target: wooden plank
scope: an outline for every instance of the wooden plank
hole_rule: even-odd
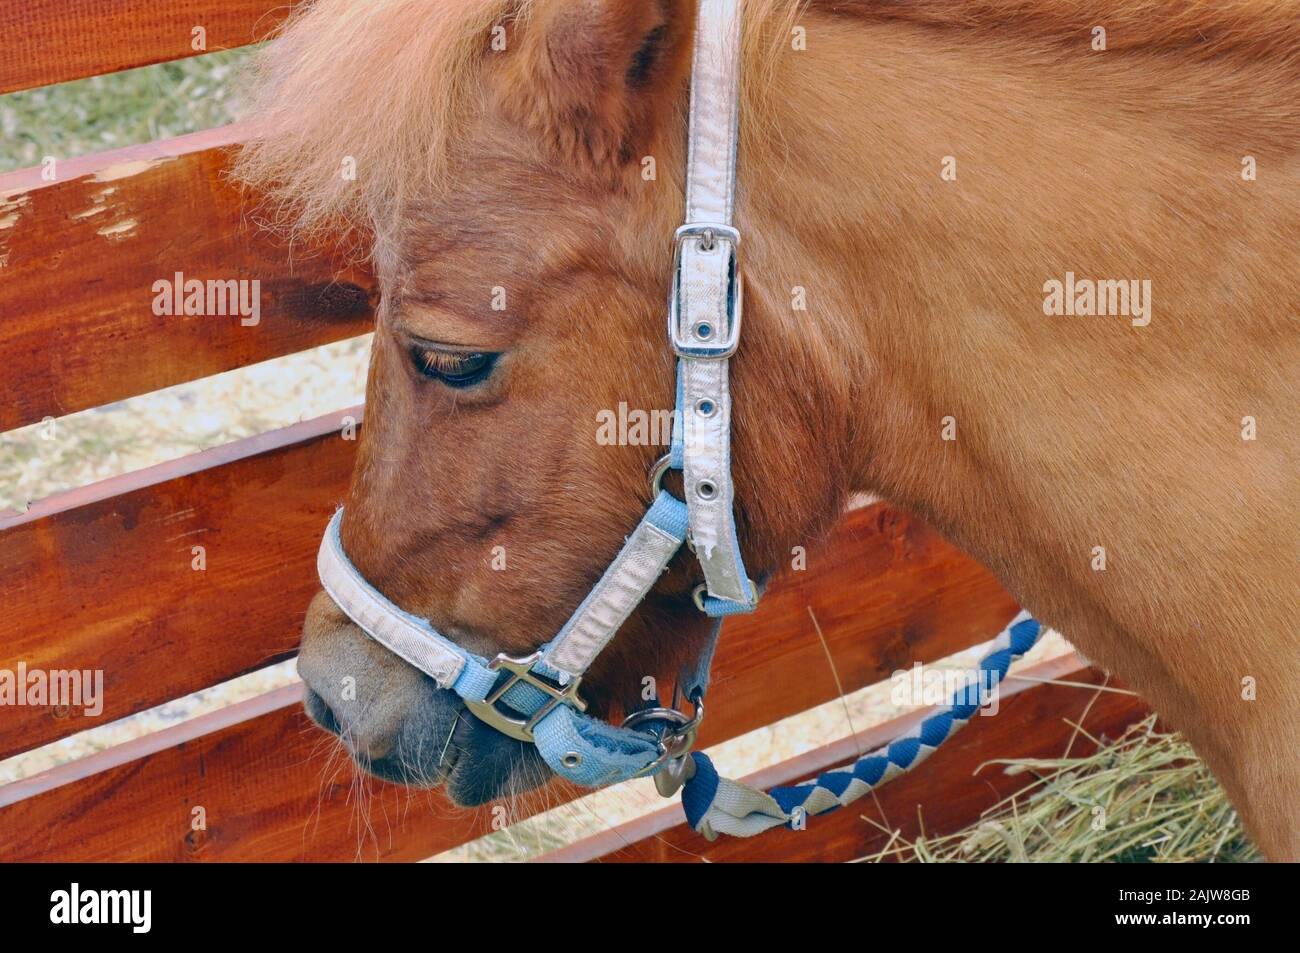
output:
[[[283,861],[417,860],[488,833],[493,819],[490,810],[468,811],[451,806],[437,791],[409,791],[371,779],[358,794],[349,762],[307,720],[298,703],[299,686],[288,687],[0,789],[0,860]],[[195,808],[202,808],[208,829],[197,833],[191,828]]]
[[[307,603],[316,588],[314,555],[323,525],[345,493],[354,445],[337,437],[340,416],[360,414],[355,409],[53,497],[22,515],[0,516],[0,566],[7,582],[0,594],[0,668],[103,669],[106,707],[99,717],[68,717],[64,711],[26,706],[0,718],[0,758],[198,690],[293,654]],[[807,611],[814,609],[845,685],[866,685],[918,658],[935,659],[986,637],[1014,613],[1014,604],[987,572],[954,550],[921,522],[879,505],[848,513],[822,549],[813,551],[808,568],[774,585],[759,614],[730,622],[723,658],[743,646],[744,664],[779,664],[810,673],[807,678],[779,680],[771,686],[726,685],[731,666],[721,664],[715,690],[732,692],[736,706],[775,714],[802,710],[835,696],[835,684]],[[207,570],[191,570],[191,545],[207,546]]]
[[[46,182],[37,168],[0,176],[0,365],[6,369],[0,388],[0,432],[367,332],[371,327],[377,295],[371,274],[340,259],[337,253],[304,246],[292,247],[255,225],[249,199],[225,176],[231,153],[246,127],[233,126],[58,163],[56,181]],[[155,313],[156,282],[174,282],[178,273],[184,280],[245,282],[246,300],[260,302],[256,325],[240,315],[177,316]]]
[[[12,707],[0,721],[0,758],[161,703],[292,655],[307,604],[315,590],[314,555],[323,526],[343,496],[353,463],[353,443],[340,437],[343,417],[360,418],[361,408],[354,408],[58,495],[21,514],[0,515],[0,668],[103,670],[104,711],[96,718],[49,707]],[[206,570],[193,569],[195,544],[205,548]]]
[[[839,862],[874,857],[886,848],[895,832],[904,840],[913,840],[923,829],[931,837],[967,828],[1003,798],[1035,781],[1033,774],[1008,775],[991,762],[1000,759],[1085,755],[1096,748],[1074,725],[1082,725],[1091,737],[1112,739],[1149,712],[1142,701],[1071,653],[1032,667],[1007,680],[997,716],[976,719],[913,772],[898,777],[851,807],[810,819],[804,831],[775,830],[754,838],[721,838],[711,844],[684,824],[679,807],[663,809],[540,857],[545,862],[755,862]],[[928,712],[917,712],[888,722],[854,739],[849,737],[750,775],[744,782],[762,788],[798,782],[853,760],[858,750],[872,751],[911,730]],[[1044,684],[1049,680],[1076,684]],[[1102,685],[1117,691],[1096,691]]]
[[[6,38],[0,49],[0,94],[257,43],[267,38],[295,4],[288,0],[147,0],[5,0],[0,3],[0,34]],[[204,48],[194,49],[196,26],[205,29]]]

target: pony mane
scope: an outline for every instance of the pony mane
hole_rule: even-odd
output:
[[[532,0],[319,0],[297,7],[274,41],[257,55],[244,108],[252,122],[250,137],[233,164],[234,179],[262,191],[271,226],[305,237],[324,230],[355,229],[373,234],[401,208],[404,195],[415,185],[440,182],[449,147],[472,103],[477,62],[488,52],[492,27],[527,15]],[[356,173],[345,175],[345,163]]]
[[[326,230],[336,243],[340,234],[361,232],[374,238],[396,220],[408,192],[446,186],[444,171],[449,148],[474,105],[478,72],[494,27],[527,19],[540,0],[315,0],[299,7],[256,60],[246,109],[252,121],[249,138],[234,163],[233,177],[263,194],[264,224],[304,238]],[[1289,67],[1300,65],[1300,5],[1288,0],[745,0],[746,94],[749,107],[761,113],[764,99],[780,92],[771,86],[776,50],[788,42],[790,29],[806,9],[869,21],[896,21],[1009,38],[1022,37],[1038,47],[1066,43],[1083,48],[1096,25],[1106,27],[1108,50],[1189,51],[1199,57],[1278,57]],[[345,174],[345,162],[355,170],[353,178]]]

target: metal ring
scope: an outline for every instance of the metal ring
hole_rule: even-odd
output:
[[[692,598],[697,609],[702,613],[706,612],[704,601],[707,590],[707,583],[701,583],[694,588],[692,592]]]
[[[703,417],[707,418],[711,417],[717,412],[718,406],[716,401],[711,398],[703,397],[698,400],[695,405],[695,409],[696,413]]]
[[[640,730],[643,724],[659,722],[667,723],[673,729],[664,734],[674,735],[694,725],[694,719],[675,709],[656,707],[636,711],[627,716],[622,723],[620,727],[634,731]]]
[[[623,720],[622,727],[634,731],[646,730],[642,726],[649,726],[648,732],[655,737],[658,748],[658,757],[641,774],[653,773],[660,767],[675,759],[684,758],[694,746],[698,730],[704,716],[704,709],[702,696],[698,690],[690,694],[695,711],[689,717],[677,709],[659,707],[636,711]],[[663,725],[662,729],[656,731],[654,725]]]
[[[661,456],[653,465],[650,472],[650,484],[652,499],[657,499],[659,494],[662,490],[662,482],[665,475],[672,466],[672,453]]]
[[[695,490],[698,496],[703,500],[710,501],[716,498],[718,491],[716,484],[709,480],[702,480],[697,483]]]

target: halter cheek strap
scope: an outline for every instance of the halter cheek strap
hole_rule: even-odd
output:
[[[502,655],[490,661],[470,652],[439,633],[428,621],[404,611],[371,585],[345,555],[340,536],[342,508],[332,518],[317,557],[321,584],[340,608],[371,637],[432,678],[440,688],[456,692],[475,716],[507,735],[533,744],[553,772],[584,786],[599,787],[659,771],[669,760],[684,758],[695,731],[689,719],[665,717],[660,724],[646,722],[643,730],[614,726],[588,716],[577,689],[588,666],[646,594],[685,540],[687,521],[685,504],[662,491],[599,581],[556,636],[533,655],[520,659]],[[702,699],[708,669],[704,669],[694,686]]]
[[[689,520],[690,539],[705,576],[707,595],[701,607],[715,617],[754,609],[760,596],[743,565],[735,522],[730,443],[732,402],[729,384],[729,360],[739,345],[742,315],[742,282],[738,267],[740,236],[734,225],[738,130],[741,22],[737,0],[705,0],[699,6],[691,90],[684,225],[675,233],[675,260],[669,304],[669,337],[678,359],[677,404],[671,466],[682,470]]]

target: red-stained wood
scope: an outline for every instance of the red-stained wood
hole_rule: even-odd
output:
[[[368,331],[377,297],[370,273],[316,249],[286,248],[247,220],[247,204],[223,174],[241,130],[233,127],[59,163],[53,182],[31,169],[0,177],[0,352],[7,382],[0,394],[2,431]],[[314,580],[311,559],[321,527],[345,489],[353,446],[339,436],[343,416],[361,416],[355,409],[61,495],[22,514],[0,514],[0,667],[97,668],[105,672],[106,706],[98,720],[45,709],[11,709],[0,725],[0,758],[291,656]],[[491,814],[455,810],[439,796],[370,783],[364,822],[359,818],[351,770],[341,769],[299,710],[292,686],[0,789],[0,860],[321,860],[421,858],[488,832]],[[777,582],[762,613],[729,623],[703,743],[714,743],[834,697],[838,684],[824,661],[828,650],[847,690],[968,645],[1000,627],[1014,607],[991,577],[914,520],[880,505],[849,513],[804,572]],[[194,55],[193,29],[204,27],[208,51],[255,43],[275,29],[293,4],[248,0],[62,0],[36,5],[0,0],[0,93]],[[1038,686],[1007,694],[1003,719],[979,722],[914,775],[886,788],[876,808],[915,819],[911,801],[925,799],[931,831],[958,826],[1019,781],[968,777],[987,756],[1049,752],[1080,690]],[[239,316],[190,318],[155,315],[155,283],[177,276],[261,283],[261,321],[244,328]],[[734,840],[692,852],[716,859],[842,859],[867,853],[884,838],[848,811],[817,821],[818,838],[796,837],[776,854]],[[657,814],[638,822],[642,837],[610,859],[684,859],[694,835]],[[1143,710],[1131,697],[1103,694],[1088,714],[1092,731],[1117,730]],[[847,753],[843,742],[765,772],[769,783],[810,772]],[[193,569],[194,545],[205,547],[206,569]],[[190,829],[200,806],[209,829]],[[600,845],[578,844],[567,860]]]
[[[437,793],[408,792],[376,781],[356,790],[350,763],[336,755],[332,741],[308,722],[298,703],[300,688],[294,685],[130,742],[0,789],[0,859],[36,861],[254,861],[386,859],[417,859],[485,833],[485,820],[475,812],[458,812]],[[192,830],[196,810],[201,808],[206,830]]]
[[[0,758],[203,688],[293,654],[307,602],[316,589],[314,555],[324,523],[346,491],[354,444],[339,437],[341,417],[361,415],[354,409],[63,494],[35,505],[26,513],[0,517],[0,668],[102,669],[105,677],[105,711],[95,719],[48,708],[19,707],[0,718]],[[884,505],[849,512],[823,546],[811,549],[807,570],[777,580],[757,615],[731,620],[719,657],[714,696],[730,705],[774,718],[835,698],[835,683],[808,611],[815,612],[844,686],[867,685],[916,660],[938,658],[985,638],[1014,614],[1014,603],[990,575],[919,522]],[[771,664],[799,674],[764,687],[736,677],[747,668]],[[191,546],[206,547],[207,570],[193,571]]]
[[[1088,754],[1096,749],[1088,737],[1113,739],[1149,712],[1140,700],[1071,654],[1041,663],[1007,679],[1001,694],[1000,711],[992,717],[977,718],[914,771],[899,777],[849,807],[808,820],[805,831],[774,830],[754,838],[722,838],[710,843],[686,826],[678,806],[660,810],[540,857],[546,862],[839,862],[869,858],[896,859],[896,852],[884,850],[915,838],[923,830],[929,836],[951,833],[969,826],[1005,797],[1037,780],[1032,773],[1007,773],[995,762],[1002,759],[1041,758]],[[928,712],[918,712],[881,725],[855,739],[847,738],[753,774],[744,783],[763,788],[799,782],[852,761],[858,750],[871,751],[910,731]]]
[[[265,40],[295,4],[288,0],[122,0],[3,0],[0,5],[0,94],[243,46]],[[196,49],[195,27],[204,28],[203,43]]]
[[[0,177],[0,432],[368,332],[378,296],[369,271],[302,244],[292,247],[257,225],[256,199],[242,194],[225,175],[232,150],[244,133],[234,126],[57,163],[52,183],[32,168]],[[186,280],[247,282],[247,294],[256,286],[261,315],[253,327],[241,315],[178,316],[155,313],[156,282],[174,282],[178,273]]]
[[[103,670],[104,710],[97,719],[48,707],[9,707],[0,721],[0,758],[152,706],[290,656],[296,646],[306,605],[315,591],[314,556],[322,528],[343,497],[353,462],[354,442],[342,438],[346,418],[360,419],[361,408],[354,408],[65,493],[34,505],[26,514],[0,513],[0,668]],[[203,546],[207,569],[194,569],[194,546]]]

